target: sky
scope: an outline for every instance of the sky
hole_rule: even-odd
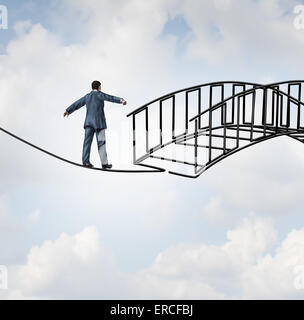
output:
[[[7,269],[7,288],[0,288],[0,299],[304,299],[304,224],[302,200],[304,195],[304,146],[295,140],[281,137],[255,145],[222,161],[205,172],[197,180],[186,179],[165,173],[133,175],[91,171],[68,165],[28,147],[0,132],[0,265]],[[0,126],[40,146],[69,159],[80,162],[83,138],[84,107],[65,120],[62,114],[70,104],[90,91],[91,80],[101,80],[104,92],[124,98],[128,106],[106,103],[108,156],[115,167],[132,167],[130,122],[126,115],[139,106],[165,94],[183,88],[214,81],[235,80],[264,83],[303,79],[304,29],[295,28],[294,21],[300,15],[294,12],[295,7],[304,3],[296,0],[243,0],[218,0],[208,1],[162,0],[148,1],[132,0],[102,1],[66,0],[34,1],[0,0],[8,11],[8,29],[0,29]],[[98,166],[98,155],[94,142],[92,148],[92,162]]]

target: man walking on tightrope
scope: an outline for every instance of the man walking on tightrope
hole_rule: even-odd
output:
[[[106,150],[106,144],[105,131],[107,127],[106,122],[104,111],[104,101],[107,101],[115,103],[121,103],[125,106],[127,102],[124,99],[114,96],[109,95],[101,92],[101,83],[98,81],[93,81],[91,87],[92,85],[92,91],[80,99],[75,102],[69,107],[68,107],[64,113],[64,117],[69,115],[83,106],[86,105],[87,111],[84,125],[85,133],[83,148],[82,161],[84,166],[91,168],[94,166],[90,162],[90,154],[91,146],[94,134],[95,132],[97,141],[99,154],[103,170],[104,169],[111,169],[112,165],[108,163],[107,155]]]

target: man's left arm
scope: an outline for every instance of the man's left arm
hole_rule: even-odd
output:
[[[121,103],[125,105],[126,103],[126,102],[123,98],[114,96],[101,92],[101,97],[103,100],[115,103]]]

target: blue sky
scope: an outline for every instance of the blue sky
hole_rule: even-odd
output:
[[[195,181],[166,174],[144,175],[120,175],[91,172],[72,167],[32,150],[7,136],[0,134],[2,152],[0,163],[0,265],[7,265],[9,272],[9,289],[0,291],[0,298],[186,298],[293,298],[302,299],[304,291],[295,289],[293,268],[304,264],[303,247],[304,239],[302,199],[304,150],[301,144],[286,138],[276,139],[248,149],[213,167]],[[293,8],[302,1],[245,1],[241,4],[233,0],[193,1],[172,0],[144,3],[138,0],[101,1],[67,0],[41,1],[0,1],[9,11],[9,30],[0,30],[0,84],[2,95],[0,110],[1,126],[35,143],[76,161],[80,161],[83,135],[84,109],[65,120],[62,115],[66,107],[88,91],[91,79],[100,78],[106,92],[124,97],[128,102],[126,109],[107,104],[109,154],[115,167],[131,163],[130,150],[132,144],[125,143],[130,133],[126,114],[140,105],[169,92],[193,85],[222,80],[238,80],[258,82],[271,82],[302,78],[303,71],[304,30],[295,30]],[[76,294],[70,279],[80,273],[81,292]],[[117,135],[120,139],[119,147],[126,151],[125,160],[118,156],[114,142]],[[94,142],[92,146],[92,162],[99,164]]]

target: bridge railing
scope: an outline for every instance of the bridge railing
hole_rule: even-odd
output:
[[[154,158],[192,166],[195,177],[215,163],[232,153],[245,148],[241,143],[252,144],[280,133],[284,130],[304,130],[304,123],[301,124],[303,101],[303,81],[296,81],[284,82],[267,85],[246,82],[226,81],[200,85],[180,90],[158,98],[131,112],[127,117],[132,117],[133,141],[133,161],[135,165],[149,158]],[[169,145],[192,147],[192,152],[185,152],[186,158],[180,159],[176,156],[170,157],[158,155],[159,151]],[[199,161],[200,150],[204,150],[204,160]],[[291,115],[295,105],[296,109],[296,118]],[[199,143],[200,137],[204,137],[205,144]],[[157,139],[151,139],[151,130],[154,134]],[[177,128],[177,120],[183,118],[179,123],[179,128]],[[141,125],[136,124],[141,117]],[[149,121],[153,115],[154,122]],[[181,173],[169,171],[170,173],[179,174]],[[190,153],[192,160],[188,159]],[[137,134],[138,130],[142,133]]]
[[[203,136],[208,137],[209,154],[202,167],[196,166],[195,174],[199,175],[205,170],[226,157],[247,147],[256,143],[281,135],[304,134],[304,129],[300,122],[304,104],[300,99],[302,98],[302,81],[294,81],[286,83],[280,83],[272,85],[256,85],[251,89],[237,94],[226,99],[197,115],[189,120],[195,122],[195,132],[193,136],[195,140],[195,164],[198,164],[199,146],[198,137]],[[214,137],[221,138],[221,148],[214,146]],[[199,121],[205,118],[208,124],[204,127],[199,127]],[[227,110],[230,109],[230,120],[227,119]],[[212,120],[216,117],[221,120],[216,123]],[[187,137],[188,140],[193,137]],[[302,123],[304,118],[302,115]]]

